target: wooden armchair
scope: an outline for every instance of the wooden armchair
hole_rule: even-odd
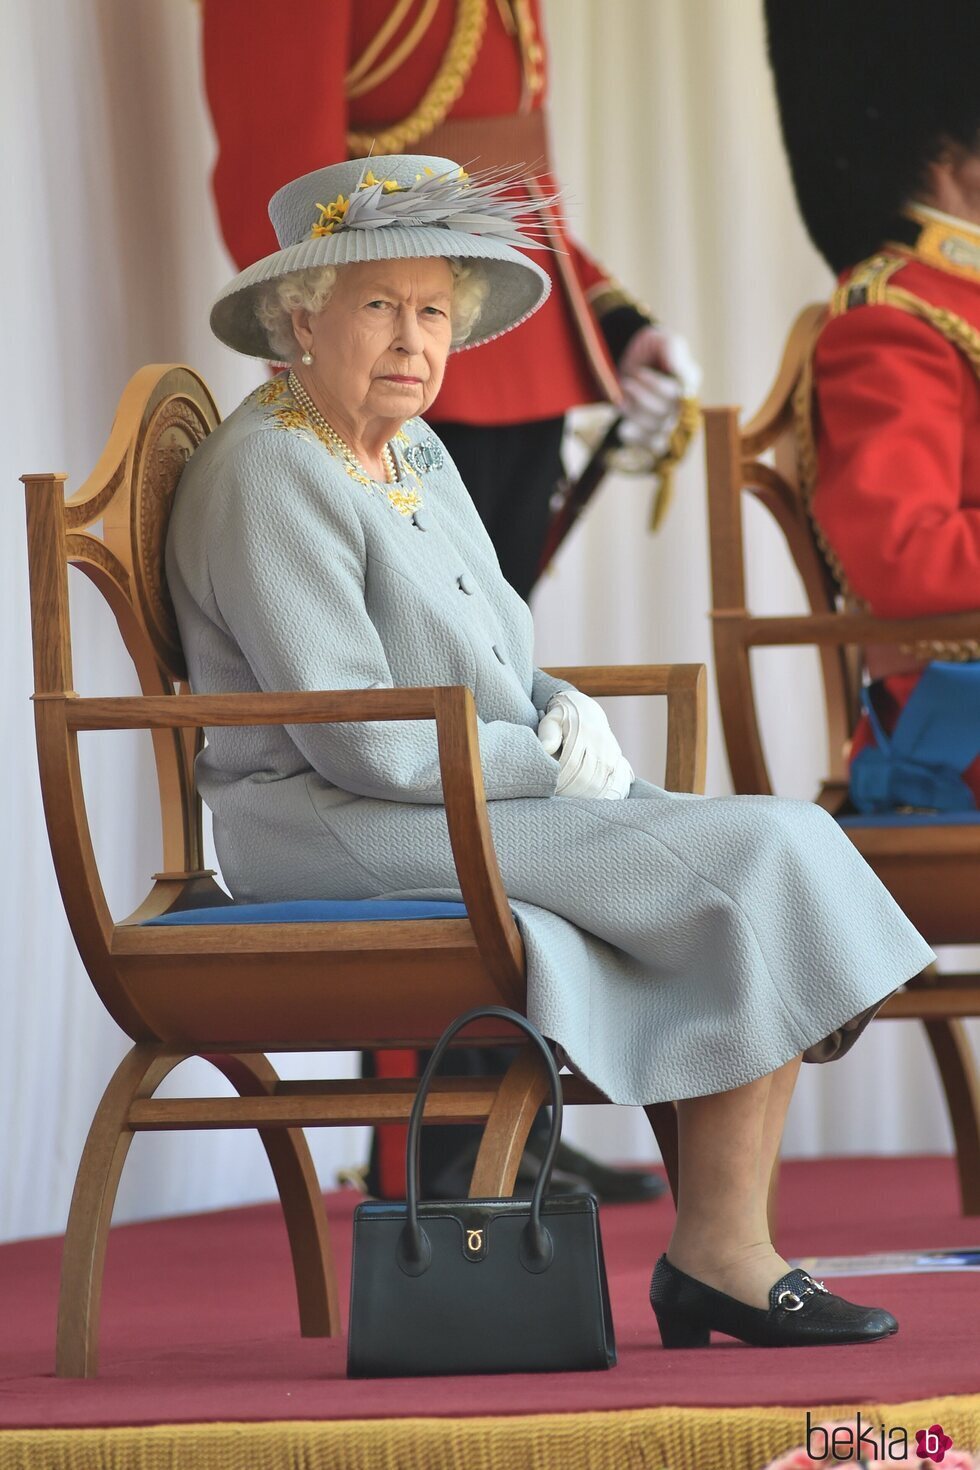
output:
[[[980,638],[980,613],[890,621],[844,607],[818,544],[802,495],[793,395],[808,391],[808,363],[825,314],[822,307],[810,306],[794,323],[775,383],[759,413],[742,425],[736,408],[716,408],[705,411],[714,645],[722,720],[733,783],[737,793],[772,793],[749,662],[752,648],[811,644],[819,647],[830,765],[815,799],[840,820],[847,834],[927,940],[933,945],[980,944],[980,824],[904,814],[864,819],[849,806],[845,748],[858,719],[863,646]],[[980,1014],[980,973],[938,975],[930,970],[888,1000],[879,1016],[922,1020],[937,1063],[955,1137],[963,1213],[980,1214],[980,1082],[962,1018]],[[742,495],[751,495],[768,510],[780,528],[803,583],[811,611],[801,616],[756,617],[746,608]]]
[[[280,1081],[264,1052],[430,1047],[453,1017],[477,1003],[525,1007],[525,965],[522,942],[503,889],[487,819],[473,699],[466,687],[208,696],[191,694],[165,580],[163,552],[173,493],[186,458],[219,420],[204,381],[185,366],[147,366],[125,390],[106,450],[91,478],[66,501],[61,474],[25,475],[36,690],[34,697],[40,776],[51,848],[69,922],[85,968],[109,1013],[134,1042],[98,1105],[79,1166],[66,1234],[58,1323],[57,1373],[92,1377],[97,1371],[99,1305],[107,1237],[118,1182],[133,1133],[147,1129],[258,1128],[275,1177],[290,1240],[303,1335],[331,1335],[339,1331],[336,1289],[321,1195],[302,1128],[407,1120],[415,1088],[414,1079]],[[465,906],[440,905],[448,917],[149,926],[146,921],[178,911],[230,903],[203,860],[201,810],[192,775],[204,725],[435,719],[453,857]],[[93,853],[79,768],[78,732],[125,728],[152,732],[160,799],[164,861],[142,906],[122,921],[110,915]],[[471,1185],[471,1194],[509,1194],[530,1125],[548,1089],[543,1064],[524,1048],[503,1079],[437,1079],[426,1107],[427,1121],[487,1121]],[[664,694],[669,702],[666,786],[678,790],[703,790],[705,739],[703,666],[559,669],[591,694]],[[82,569],[108,600],[140,679],[141,697],[81,699],[73,690],[67,566]],[[202,1054],[234,1085],[239,1097],[153,1098],[160,1081],[185,1057]],[[648,1109],[673,1185],[677,1131],[671,1103]],[[579,1078],[563,1078],[566,1103],[608,1101]],[[513,1035],[487,1022],[478,1040],[513,1046]]]

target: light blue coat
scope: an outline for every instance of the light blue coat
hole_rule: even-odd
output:
[[[475,695],[490,820],[504,882],[527,948],[529,1015],[582,1072],[616,1102],[639,1104],[718,1091],[755,1079],[816,1044],[923,968],[933,955],[831,819],[813,804],[752,797],[712,799],[673,795],[639,779],[625,802],[556,797],[558,766],[536,738],[537,721],[559,684],[532,665],[532,615],[500,573],[493,547],[449,456],[422,420],[409,421],[395,447],[401,477],[394,507],[384,486],[359,482],[305,423],[280,378],[251,395],[198,449],[183,474],[171,523],[166,565],[193,687],[197,693],[467,684]],[[197,769],[200,791],[211,810],[224,880],[239,901],[329,897],[458,896],[441,794],[434,725],[411,723],[211,730]],[[425,444],[442,466],[411,471],[405,459]]]

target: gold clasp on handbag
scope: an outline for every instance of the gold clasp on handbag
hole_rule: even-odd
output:
[[[463,1254],[465,1259],[474,1263],[486,1259],[489,1246],[489,1223],[484,1212],[479,1211],[466,1211],[459,1220],[461,1229]]]

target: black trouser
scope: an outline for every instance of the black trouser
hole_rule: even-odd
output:
[[[561,448],[564,419],[560,417],[516,425],[488,427],[451,423],[433,425],[453,459],[494,544],[504,577],[526,601],[535,583],[550,516],[550,499],[562,475]]]
[[[565,419],[560,417],[508,426],[477,426],[454,423],[438,423],[433,426],[455,463],[494,544],[504,576],[526,601],[535,583],[550,515],[550,499],[563,473],[560,450]],[[476,1125],[432,1125],[428,1125],[421,1131],[421,1191],[423,1199],[437,1176],[454,1158],[479,1140],[483,1128]],[[512,1048],[451,1048],[438,1068],[440,1076],[497,1076],[505,1073],[516,1053]],[[368,1186],[377,1185],[373,1146]],[[370,1056],[364,1056],[364,1075],[373,1075]],[[535,1122],[535,1129],[543,1127],[547,1118],[542,1109]],[[429,1054],[420,1054],[420,1066],[424,1066]]]

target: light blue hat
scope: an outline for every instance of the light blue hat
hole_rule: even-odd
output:
[[[381,260],[460,256],[483,275],[489,287],[478,321],[461,347],[471,347],[495,338],[529,317],[546,300],[552,284],[547,273],[515,247],[548,248],[538,213],[552,205],[555,197],[512,197],[523,175],[517,170],[486,170],[469,175],[453,160],[419,155],[395,155],[353,160],[317,170],[285,185],[271,199],[268,210],[282,248],[245,269],[231,281],[215,302],[210,315],[211,329],[223,343],[242,353],[266,359],[276,359],[254,310],[257,294],[268,283],[305,268]]]

